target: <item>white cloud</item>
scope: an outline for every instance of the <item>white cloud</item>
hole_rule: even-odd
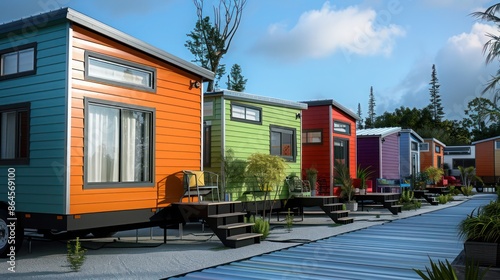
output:
[[[437,77],[440,84],[440,93],[447,118],[454,119],[462,119],[468,102],[474,98],[480,96],[485,84],[498,68],[498,64],[485,65],[485,57],[482,51],[484,44],[488,41],[487,33],[498,34],[497,30],[491,25],[475,23],[469,32],[460,34],[450,37],[433,59],[420,58],[414,65],[405,78],[395,87],[388,91],[386,104],[390,112],[401,104],[413,104],[409,107],[421,108],[429,104],[429,86],[432,64],[436,64]],[[390,95],[395,100],[390,101]]]
[[[295,25],[291,28],[279,23],[271,25],[266,36],[259,42],[255,48],[258,52],[274,57],[280,57],[286,59],[317,58],[323,58],[339,51],[361,55],[390,55],[394,46],[396,37],[404,36],[405,32],[402,27],[390,23],[382,25],[377,23],[377,14],[372,8],[361,9],[355,6],[348,7],[344,9],[337,10],[327,2],[318,10],[311,10],[302,14]]]

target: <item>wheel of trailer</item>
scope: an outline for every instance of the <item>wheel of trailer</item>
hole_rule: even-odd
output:
[[[0,209],[0,257],[4,258],[13,253],[18,252],[22,245],[24,237],[24,228],[20,225],[18,220],[8,221],[8,213],[6,209]],[[14,226],[8,226],[12,224],[14,222]]]

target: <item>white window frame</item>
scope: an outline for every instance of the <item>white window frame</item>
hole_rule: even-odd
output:
[[[248,105],[239,103],[231,103],[231,120],[239,121],[257,124],[262,124],[262,109],[258,107]]]
[[[125,60],[88,51],[85,51],[85,79],[102,83],[139,90],[154,92],[156,91],[156,70],[155,68]],[[117,69],[123,69],[123,71],[117,71]],[[109,65],[109,69],[105,67]]]
[[[496,140],[498,141],[495,141],[495,150],[500,150],[500,140]]]
[[[429,150],[429,145],[430,147],[429,143],[420,143],[419,147],[421,152],[428,152]]]

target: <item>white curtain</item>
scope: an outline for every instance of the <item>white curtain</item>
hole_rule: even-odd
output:
[[[128,110],[122,110],[122,119],[121,117],[122,126],[121,177],[121,182],[131,182],[150,181],[150,151],[149,147],[150,139],[150,130],[151,115],[143,112],[136,112]]]
[[[15,150],[16,144],[15,146],[16,136],[16,112],[4,112],[1,116],[1,147],[0,146],[1,154],[1,159],[15,159]]]
[[[88,139],[88,161],[87,170],[88,182],[118,182],[119,168],[118,164],[119,156],[119,110],[103,106],[89,105],[89,118],[88,125],[89,131],[87,135]]]

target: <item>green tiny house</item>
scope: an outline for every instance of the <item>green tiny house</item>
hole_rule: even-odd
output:
[[[256,153],[277,155],[285,159],[288,166],[286,174],[300,176],[301,172],[302,151],[301,146],[301,111],[307,108],[307,104],[267,97],[232,91],[225,90],[216,92],[204,94],[204,169],[221,174],[224,179],[224,191],[228,200],[247,200],[249,191],[252,190],[251,179],[241,173],[245,166],[249,156]],[[288,197],[287,187],[282,192],[278,194],[277,199],[283,199]]]

